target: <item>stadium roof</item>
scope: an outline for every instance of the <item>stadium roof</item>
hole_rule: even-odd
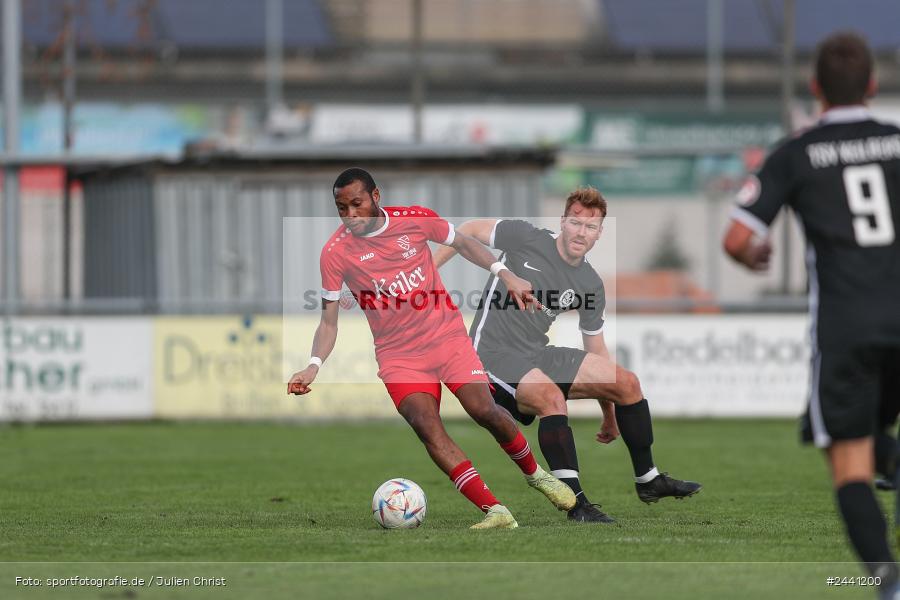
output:
[[[75,0],[77,37],[80,48],[98,47],[125,50],[152,48],[164,43],[172,43],[181,48],[195,50],[255,50],[264,48],[265,2],[259,0]],[[327,16],[317,0],[284,0],[283,5],[284,44],[286,48],[315,48],[333,44],[333,37]],[[26,43],[42,47],[53,45],[58,39],[62,28],[65,0],[23,0],[23,35]]]
[[[690,54],[703,53],[706,43],[707,0],[682,0],[663,2],[656,0],[599,0],[605,19],[610,42],[613,48],[624,51],[678,51]],[[897,25],[900,21],[900,3],[895,0],[796,0],[796,40],[799,51],[811,51],[822,38],[837,30],[853,30],[866,36],[875,51],[896,51],[900,46]],[[778,48],[783,11],[783,0],[722,0],[724,14],[724,43],[726,51],[751,53],[770,52]]]

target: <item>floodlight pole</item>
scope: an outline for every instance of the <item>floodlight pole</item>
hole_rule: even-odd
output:
[[[19,111],[21,100],[21,0],[3,0],[3,33],[2,37],[3,61],[3,99],[4,149],[7,155],[16,158],[19,150]],[[4,243],[3,248],[5,305],[7,313],[15,312],[19,298],[19,168],[15,165],[6,165],[4,169],[3,202],[4,207],[3,216]]]
[[[266,59],[266,96],[267,110],[269,116],[283,104],[283,32],[284,28],[283,19],[283,0],[266,0],[265,11]]]
[[[724,108],[724,7],[723,0],[707,0],[707,28],[706,61],[707,65],[706,98],[707,110],[711,113],[721,113]],[[719,265],[720,248],[717,237],[711,234],[707,240],[708,279],[707,284],[709,291],[718,298],[720,284]],[[718,222],[719,207],[725,198],[725,194],[709,181],[705,189],[707,220],[711,231],[717,231],[720,226]]]
[[[64,10],[63,92],[63,152],[65,156],[70,156],[74,143],[74,129],[73,118],[76,90],[76,43],[75,8],[73,0],[66,0]],[[66,301],[71,298],[71,230],[72,214],[69,169],[66,164],[63,174],[63,240],[62,245],[63,255],[62,259],[63,279],[63,297]]]
[[[724,25],[724,8],[722,0],[707,0],[707,80],[706,93],[707,109],[711,112],[721,112],[724,107],[723,35]]]
[[[423,29],[424,23],[423,0],[411,0],[412,16],[412,31],[411,44],[412,64],[411,101],[413,116],[413,140],[417,145],[423,142],[423,109],[425,98],[425,82],[422,63]]]
[[[784,0],[783,11],[782,38],[782,58],[781,115],[782,125],[785,135],[790,135],[793,130],[793,121],[792,114],[795,95],[795,20],[796,16],[795,5],[795,0]],[[790,271],[792,250],[791,245],[791,231],[789,213],[785,211],[783,232],[781,246],[782,267],[781,280],[781,293],[787,296],[790,292]]]

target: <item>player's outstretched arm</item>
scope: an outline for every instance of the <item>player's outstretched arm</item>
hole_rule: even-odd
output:
[[[319,324],[315,333],[311,353],[311,357],[316,357],[323,361],[328,357],[333,350],[336,341],[338,328],[339,302],[324,300]],[[310,386],[319,371],[319,365],[312,362],[304,369],[295,373],[288,382],[288,394],[302,395],[310,392]]]
[[[474,238],[458,231],[457,232],[451,245],[462,256],[474,264],[490,271],[501,279],[520,309],[524,310],[530,306],[540,308],[540,305],[533,296],[533,287],[530,282],[517,276],[504,265],[496,260],[495,256],[480,242]]]
[[[756,241],[754,231],[739,221],[733,221],[723,240],[723,247],[726,253],[736,261],[754,271],[764,272],[768,269],[772,248],[768,240]]]
[[[497,221],[496,219],[478,219],[467,221],[456,227],[456,232],[464,234],[474,238],[486,246],[490,246],[490,237]],[[457,254],[457,250],[452,246],[441,246],[434,254],[434,261],[437,268],[439,268]]]

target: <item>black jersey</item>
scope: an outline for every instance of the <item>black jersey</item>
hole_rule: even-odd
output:
[[[601,333],[604,321],[605,295],[602,280],[585,259],[577,267],[566,263],[560,255],[556,245],[556,235],[545,229],[538,229],[523,220],[498,220],[491,234],[491,246],[503,251],[500,259],[513,273],[531,282],[536,297],[544,308],[533,312],[520,310],[499,277],[491,276],[484,290],[478,310],[469,332],[478,352],[515,351],[527,356],[548,345],[547,332],[559,314],[572,310],[579,312],[581,330],[590,336]]]
[[[813,341],[820,349],[872,343],[900,344],[900,243],[897,238],[900,227],[900,128],[873,120],[862,106],[832,109],[826,113],[818,125],[783,143],[769,156],[756,177],[749,180],[738,194],[738,205],[732,216],[764,237],[783,204],[789,205],[799,217],[806,234]]]

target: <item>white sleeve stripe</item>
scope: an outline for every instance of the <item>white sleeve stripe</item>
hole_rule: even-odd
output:
[[[322,289],[320,294],[322,299],[330,301],[336,301],[340,300],[341,294],[341,290],[335,291]]]
[[[735,206],[730,215],[731,219],[741,223],[749,228],[755,233],[761,237],[767,237],[769,230],[769,226],[755,215],[744,208],[739,206]]]
[[[495,243],[495,238],[497,226],[501,221],[503,219],[497,219],[491,231],[489,239],[489,244],[491,248],[496,248]]]
[[[601,334],[603,330],[603,325],[601,324],[600,328],[596,330],[590,331],[581,328],[581,332],[586,335],[593,336],[595,336]]]
[[[448,246],[452,244],[455,238],[455,229],[452,223],[448,223],[449,231],[446,239],[443,243],[443,245],[448,245]]]

